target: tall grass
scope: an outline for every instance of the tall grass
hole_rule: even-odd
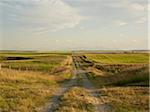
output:
[[[25,72],[13,70],[3,69],[0,72],[0,110],[4,112],[18,112],[16,111],[23,112],[30,112],[37,111],[37,108],[45,104],[48,100],[54,93],[58,84],[57,84],[54,76],[50,76],[50,75],[37,72]]]
[[[88,73],[87,75],[92,82],[97,86],[99,87],[106,86],[130,86],[128,85],[137,86],[149,86],[149,71],[148,67],[142,67],[140,68],[134,68],[128,69],[125,71],[117,73],[111,74],[113,73],[109,74],[106,72],[107,73],[102,73],[102,75],[96,74],[92,72]]]
[[[28,60],[3,60],[3,63],[2,68],[0,72],[0,111],[5,112],[37,112],[41,110],[41,107],[45,105],[50,99],[54,94],[61,84],[68,80],[72,77],[71,74],[71,69],[70,64],[71,66],[71,60],[68,60],[67,56],[61,55],[59,55],[59,56],[55,54],[48,56],[44,54],[44,56],[35,56]],[[12,66],[10,70],[9,66]],[[7,69],[8,66],[9,69]]]
[[[23,52],[23,54],[19,53],[7,53],[5,54],[0,54],[0,58],[2,66],[2,68],[8,68],[20,70],[27,70],[40,71],[49,72],[55,67],[59,66],[67,57],[67,55],[55,54],[51,54],[45,53],[47,54],[35,53],[24,54]],[[9,60],[10,59],[12,60]]]
[[[56,112],[94,112],[94,107],[95,103],[92,96],[90,95],[86,89],[78,87],[74,87],[72,88],[63,95],[60,100],[61,100],[61,102],[59,106],[56,110]]]
[[[100,99],[105,102],[110,103],[110,106],[111,104],[113,108],[112,112],[148,112],[149,110],[149,88],[147,87],[123,87],[125,88],[121,87],[110,87],[106,88],[102,88],[99,92],[101,94]]]

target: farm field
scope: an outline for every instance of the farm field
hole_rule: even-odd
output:
[[[26,52],[2,52],[0,55],[1,66],[0,75],[0,112],[148,112],[149,110],[149,54],[147,53],[105,53],[98,54],[94,53],[81,52],[59,53],[48,53]]]
[[[133,64],[144,63],[148,63],[148,59],[149,59],[148,53],[119,53],[119,54],[117,53],[115,54],[86,54],[86,55],[88,59],[99,63],[108,64]]]

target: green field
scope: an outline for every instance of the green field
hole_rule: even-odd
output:
[[[129,53],[131,54],[86,54],[86,55],[88,59],[99,63],[108,64],[129,64],[144,63],[148,63],[149,61],[149,55],[145,53],[146,54],[133,54]]]
[[[26,70],[43,71],[49,71],[49,72],[55,67],[56,67],[62,63],[60,62],[64,62],[62,61],[67,58],[67,54],[59,53],[61,54],[47,53],[0,53],[0,58],[2,65],[3,68],[9,68],[21,70]],[[16,59],[19,58],[21,59]]]

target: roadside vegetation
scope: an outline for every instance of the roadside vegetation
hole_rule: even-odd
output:
[[[91,81],[99,90],[99,97],[102,102],[110,104],[113,108],[112,111],[117,112],[148,112],[149,110],[149,59],[149,55],[146,53],[140,54],[142,53],[134,54],[128,53],[130,54],[89,54],[85,55],[85,60],[89,60],[92,64],[94,61],[94,65],[91,67],[90,65],[87,69],[89,72],[87,74],[88,77]]]
[[[53,102],[52,98],[57,98],[54,104],[59,105],[53,110],[56,112],[93,112],[99,107],[100,111],[113,112],[149,112],[149,57],[148,53],[109,53],[105,54],[87,53],[76,53],[71,56],[71,53],[46,53],[24,52],[20,53],[14,52],[6,52],[4,53],[0,53],[1,68],[0,73],[0,112],[41,112],[42,108],[50,102]],[[59,89],[62,90],[59,95]]]
[[[19,71],[6,69],[2,69],[0,72],[0,110],[3,112],[18,112],[16,111],[23,112],[31,112],[36,111],[37,107],[39,107],[47,102],[50,97],[51,96],[53,95],[58,85],[54,77],[47,74],[45,74],[34,72]]]
[[[112,73],[114,74],[107,72],[101,72],[100,70],[100,74],[96,74],[96,71],[95,73],[93,72],[89,72],[87,75],[97,87],[110,86],[149,86],[149,68],[147,67],[142,67],[140,68],[136,68],[129,70],[117,73]]]
[[[71,72],[71,68],[70,64],[71,64],[70,56],[66,54],[52,54],[48,53],[44,54],[34,53],[33,54],[29,53],[1,53],[0,55],[1,59],[2,67],[0,71],[0,111],[5,112],[37,112],[45,105],[46,105],[55,94],[57,90],[61,85],[72,77]]]
[[[99,90],[99,95],[100,93],[99,99],[100,97],[101,101],[107,103],[111,105],[113,109],[112,108],[112,112],[149,112],[149,87],[105,87],[107,88],[103,88]]]

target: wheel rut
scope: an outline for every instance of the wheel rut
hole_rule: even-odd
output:
[[[67,83],[62,85],[57,91],[55,94],[55,96],[53,96],[50,102],[50,103],[47,104],[44,108],[42,112],[55,112],[55,111],[59,106],[59,105],[61,102],[60,98],[70,89],[73,87],[78,86],[76,85],[80,86],[77,84],[78,77],[76,76],[79,75],[82,77],[82,85],[80,85],[82,87],[88,90],[88,91],[91,95],[93,98],[95,107],[94,112],[108,112],[110,111],[106,111],[107,105],[103,104],[100,104],[99,98],[98,97],[98,93],[95,92],[96,89],[95,88],[88,78],[87,75],[87,71],[83,69],[82,68],[82,63],[83,59],[82,61],[78,56],[73,56],[72,54],[72,69],[73,67],[72,74],[73,75],[72,78]]]

